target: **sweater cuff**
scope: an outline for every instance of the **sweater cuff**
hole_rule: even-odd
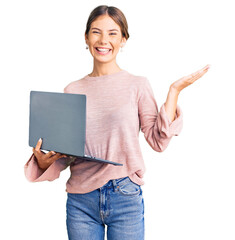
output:
[[[171,122],[165,110],[165,105],[163,104],[160,110],[158,121],[160,121],[159,126],[161,126],[159,130],[160,131],[160,135],[165,138],[169,138],[173,136],[178,136],[182,129],[183,125],[183,115],[182,111],[178,105],[177,104],[176,110],[175,119],[172,121]]]
[[[28,180],[28,181],[33,182],[37,180],[35,179],[38,179],[44,172],[45,171],[40,168],[39,167],[37,161],[33,153],[30,158],[26,164],[25,163],[24,169],[25,175]]]
[[[68,162],[67,158],[61,158],[56,161],[49,166],[46,170],[42,170],[38,165],[37,161],[33,153],[32,155],[26,164],[25,163],[24,169],[26,178],[31,182],[38,182],[48,180],[48,181],[52,181],[59,177],[60,176],[60,172],[68,166],[66,163]]]

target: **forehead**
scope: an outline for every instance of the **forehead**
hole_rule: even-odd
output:
[[[116,29],[120,31],[120,28],[118,24],[108,15],[101,15],[103,16],[99,16],[96,20],[92,22],[91,27],[91,28],[95,27],[105,31],[105,30]]]

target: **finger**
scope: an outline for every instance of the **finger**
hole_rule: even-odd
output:
[[[193,83],[204,75],[205,74],[198,74],[196,75],[190,79],[190,82]]]
[[[203,75],[207,73],[209,68],[206,68],[202,70],[201,71],[198,76],[198,78],[202,77]]]
[[[197,73],[192,76],[193,79],[198,79],[204,75],[207,71],[208,70],[203,70],[205,71],[201,71]]]
[[[40,149],[38,150],[35,149],[37,148],[34,148],[32,149],[34,154],[37,153],[35,154],[46,155],[46,153]]]
[[[203,75],[209,70],[210,66],[211,65],[208,65],[206,66],[200,70],[196,72],[196,74],[194,75],[200,74],[202,76]]]
[[[209,69],[211,65],[209,64],[207,64],[207,65],[199,70],[200,71],[208,70]]]
[[[40,138],[37,143],[35,149],[37,151],[39,151],[41,147],[42,143],[42,139]]]
[[[211,66],[212,65],[208,64],[203,68],[201,69],[207,69],[208,70]]]
[[[194,75],[194,76],[200,73],[208,71],[208,70],[210,67],[209,63],[208,65],[207,65],[201,69],[197,71],[190,75]]]
[[[46,153],[46,157],[50,158],[52,156],[56,154],[54,151],[49,151],[51,152]]]
[[[202,69],[190,75],[193,77],[196,77],[200,75],[202,75],[208,71],[208,69],[206,68],[204,69]]]
[[[190,80],[194,81],[198,79],[204,75],[208,70],[210,68],[204,68],[188,76],[191,78]]]
[[[53,162],[63,157],[66,157],[66,155],[63,155],[59,153],[57,153],[50,158]]]
[[[36,157],[36,153],[35,148],[32,148],[33,153]]]
[[[36,148],[31,149],[33,150],[33,152],[35,155],[39,153],[38,149],[37,151]]]
[[[40,156],[40,152],[35,150],[35,148],[33,148],[33,152],[34,156],[38,159]]]
[[[210,67],[206,67],[202,69],[201,70],[200,72],[204,74],[205,73],[209,70]]]

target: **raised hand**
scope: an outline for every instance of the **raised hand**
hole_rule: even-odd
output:
[[[178,93],[180,93],[183,89],[192,84],[197,80],[203,76],[208,70],[210,67],[209,63],[208,65],[207,65],[203,68],[187,76],[183,77],[176,81],[172,84],[171,83],[171,88],[175,90]]]
[[[178,98],[179,93],[185,88],[193,83],[200,78],[207,72],[210,67],[209,63],[208,65],[207,65],[203,68],[187,76],[183,77],[176,81],[171,84],[167,97],[165,104],[165,109],[170,121],[173,121],[175,118],[177,104]]]

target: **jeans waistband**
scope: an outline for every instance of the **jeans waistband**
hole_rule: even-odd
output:
[[[115,179],[109,180],[106,184],[101,187],[101,188],[110,187],[114,187],[114,189],[115,189],[117,185],[121,182],[125,181],[127,178],[129,181],[129,177],[128,176],[126,177]]]

